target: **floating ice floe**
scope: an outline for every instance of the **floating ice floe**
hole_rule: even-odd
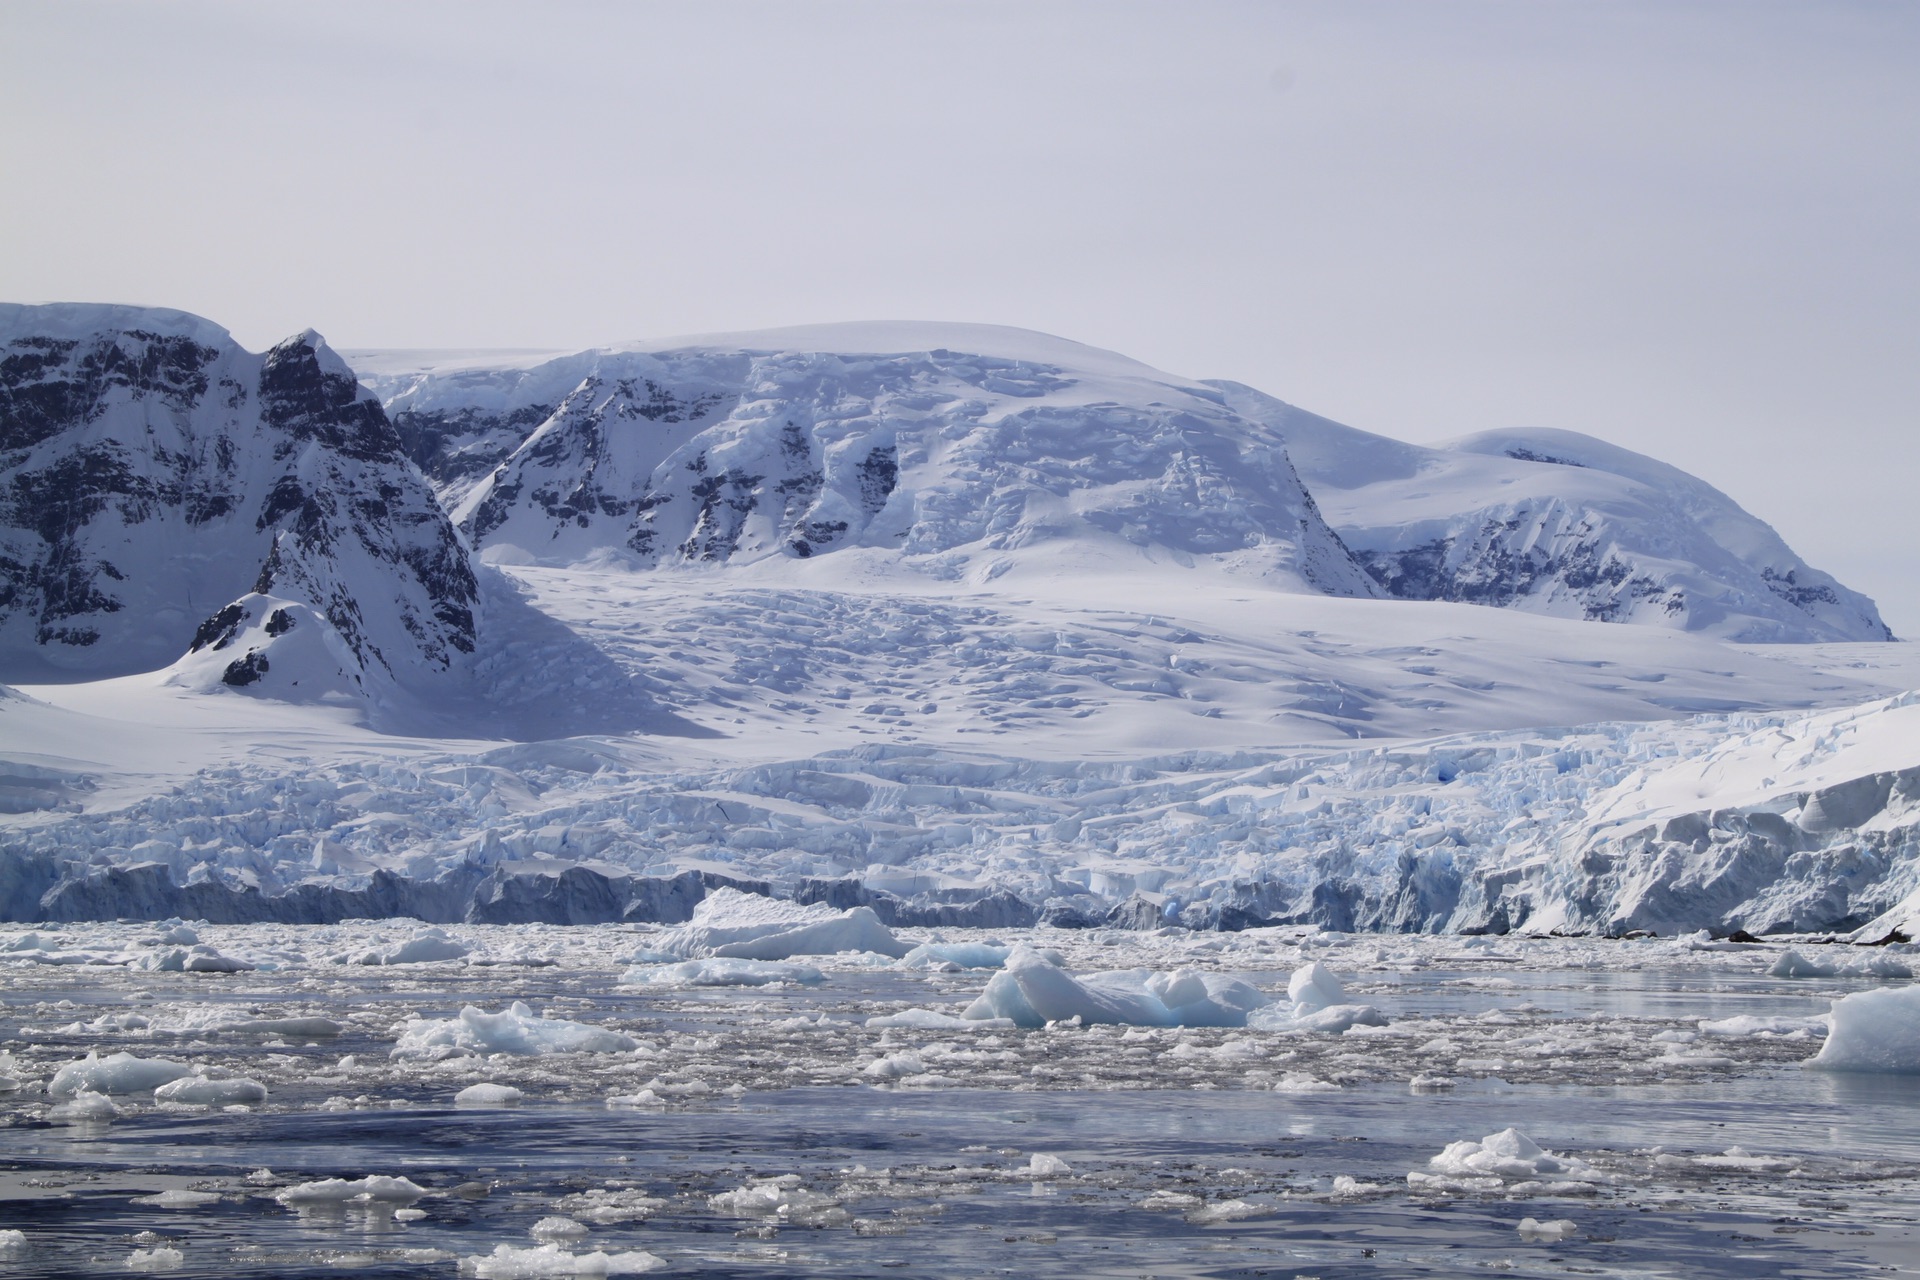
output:
[[[161,972],[226,973],[253,971],[261,967],[254,962],[226,955],[209,945],[198,944],[190,947],[151,952],[134,960],[134,967]]]
[[[264,1085],[250,1078],[238,1077],[217,1080],[198,1075],[190,1075],[172,1081],[157,1088],[154,1093],[156,1101],[179,1105],[212,1106],[250,1105],[265,1101],[269,1093]]]
[[[623,985],[686,986],[716,987],[759,986],[781,983],[816,984],[825,982],[825,974],[812,966],[769,960],[726,958],[706,958],[661,965],[637,965],[625,971],[619,981]]]
[[[497,1107],[517,1104],[525,1099],[524,1091],[512,1086],[488,1082],[483,1082],[467,1086],[456,1093],[454,1100],[457,1107]]]
[[[192,1209],[219,1201],[221,1197],[217,1193],[174,1188],[153,1195],[134,1197],[132,1203],[153,1207],[173,1209]]]
[[[1892,955],[1882,954],[1834,960],[1814,960],[1793,949],[1787,949],[1768,970],[1769,976],[1787,978],[1824,978],[1845,977],[1912,978],[1914,974],[1910,965]]]
[[[73,1095],[69,1100],[54,1107],[51,1112],[55,1118],[74,1123],[85,1123],[110,1121],[122,1113],[105,1094],[84,1090]]]
[[[17,1229],[0,1229],[0,1258],[15,1259],[26,1256],[31,1250],[27,1238],[23,1232]]]
[[[428,1195],[429,1191],[403,1176],[370,1175],[352,1180],[334,1178],[302,1183],[279,1192],[273,1198],[286,1207],[300,1209],[347,1206],[394,1205],[410,1204]]]
[[[124,1051],[102,1058],[92,1052],[83,1060],[65,1065],[57,1071],[46,1088],[50,1096],[69,1097],[84,1092],[103,1095],[123,1095],[153,1091],[163,1085],[193,1074],[192,1069],[185,1064],[163,1059],[141,1059]]]
[[[1319,961],[1311,961],[1295,970],[1289,981],[1287,1004],[1273,1003],[1251,1014],[1245,1024],[1254,1029],[1276,1031],[1312,1031],[1342,1033],[1357,1025],[1382,1026],[1389,1020],[1372,1005],[1349,1003],[1343,985],[1335,974]]]
[[[470,1256],[460,1263],[460,1274],[486,1280],[521,1280],[534,1277],[607,1276],[640,1274],[665,1265],[656,1255],[643,1251],[613,1253],[599,1252],[577,1255],[558,1243],[551,1243],[522,1250],[506,1244],[497,1245],[491,1255]]]
[[[590,1234],[590,1229],[585,1225],[571,1218],[554,1215],[541,1218],[530,1230],[530,1234],[540,1239],[554,1241],[579,1238]]]
[[[912,1008],[893,1014],[875,1016],[866,1020],[865,1026],[874,1029],[963,1030],[973,1031],[1010,1029],[1018,1025],[1009,1018],[972,1018],[924,1008]]]
[[[850,1220],[850,1216],[837,1199],[806,1189],[798,1175],[788,1174],[749,1183],[732,1191],[714,1194],[708,1197],[708,1206],[716,1212],[743,1217],[774,1217],[803,1226],[835,1226]]]
[[[873,952],[899,960],[912,949],[898,939],[870,908],[864,906],[841,912],[819,904],[802,905],[721,887],[699,902],[689,922],[652,939],[661,952],[689,958],[715,956],[762,960],[783,960],[798,955],[822,955],[846,952]]]
[[[465,1006],[457,1016],[446,1020],[409,1020],[390,1055],[397,1058],[421,1057],[436,1058],[455,1055],[500,1053],[527,1056],[574,1052],[623,1052],[637,1047],[636,1039],[600,1026],[566,1020],[540,1018],[523,1002],[515,1001],[507,1010],[491,1014],[473,1006]]]
[[[1897,1073],[1920,1073],[1920,985],[1855,993],[1834,1001],[1829,1016],[1831,1030],[1819,1054],[1804,1064],[1810,1068],[1823,1070]]]
[[[1071,1165],[1057,1156],[1046,1153],[1035,1152],[1031,1155],[1028,1166],[1022,1172],[1024,1176],[1034,1179],[1048,1179],[1067,1176],[1072,1173]]]
[[[471,947],[436,927],[420,931],[394,946],[373,949],[354,955],[338,956],[340,962],[371,966],[440,962],[461,959],[469,955]]]
[[[1611,1177],[1576,1157],[1557,1155],[1540,1147],[1516,1128],[1509,1128],[1476,1141],[1453,1142],[1428,1162],[1430,1172],[1412,1171],[1406,1176],[1411,1189],[1446,1192],[1484,1192],[1504,1190],[1511,1194],[1553,1195],[1588,1194]]]
[[[163,1246],[150,1249],[134,1249],[127,1259],[126,1266],[131,1271],[156,1273],[175,1270],[184,1265],[184,1254],[178,1249]]]
[[[1738,1015],[1722,1019],[1701,1021],[1697,1024],[1701,1034],[1726,1037],[1771,1036],[1806,1038],[1825,1036],[1829,1030],[1826,1018],[1795,1018],[1771,1016]]]
[[[1243,980],[1187,969],[1166,973],[1132,970],[1074,976],[1038,950],[1017,945],[980,995],[962,1015],[968,1020],[1007,1019],[1019,1026],[1031,1028],[1076,1019],[1085,1024],[1237,1027],[1247,1025],[1249,1012],[1268,1004],[1268,997]]]
[[[955,969],[997,969],[1004,965],[1013,947],[989,943],[960,942],[956,943],[926,943],[916,946],[896,962],[901,968],[934,968],[950,966]],[[1057,963],[1063,963],[1056,952],[1049,956]]]
[[[1531,1217],[1524,1217],[1516,1227],[1522,1240],[1533,1242],[1557,1242],[1569,1239],[1579,1232],[1578,1224],[1571,1220],[1562,1219],[1543,1222]]]

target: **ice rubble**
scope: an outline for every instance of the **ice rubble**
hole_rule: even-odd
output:
[[[1911,965],[1891,955],[1871,954],[1863,957],[1845,956],[1838,959],[1813,960],[1792,947],[1783,951],[1768,971],[1770,976],[1792,978],[1874,977],[1879,978],[1910,978],[1914,976]]]
[[[1600,1184],[1611,1181],[1610,1176],[1576,1157],[1560,1156],[1543,1149],[1517,1129],[1511,1127],[1477,1141],[1465,1140],[1452,1143],[1427,1163],[1431,1172],[1412,1171],[1407,1174],[1408,1186],[1417,1191],[1458,1192],[1504,1191],[1513,1195],[1550,1195],[1589,1194]]]
[[[798,955],[822,955],[853,951],[868,951],[899,959],[912,949],[900,941],[868,906],[839,912],[820,904],[804,905],[722,887],[703,898],[687,924],[659,935],[652,943],[661,951],[691,957],[718,957],[777,962]]]
[[[352,1205],[384,1205],[411,1204],[431,1193],[405,1176],[369,1175],[358,1179],[332,1178],[302,1183],[284,1189],[273,1197],[284,1206],[301,1210]]]
[[[968,1020],[1007,1019],[1024,1028],[1077,1019],[1084,1024],[1125,1024],[1149,1026],[1244,1026],[1250,1012],[1268,1003],[1268,997],[1243,980],[1184,968],[1171,974],[1135,970],[1074,976],[1052,960],[1029,946],[1015,946],[1000,969],[962,1016]]]
[[[717,958],[684,961],[676,964],[646,964],[629,967],[618,980],[625,985],[717,987],[762,986],[776,983],[819,984],[826,980],[825,975],[813,966],[766,960]]]
[[[1920,985],[1858,992],[1834,1001],[1829,1016],[1831,1029],[1819,1054],[1806,1064],[1820,1070],[1901,1073],[1920,1073]]]
[[[524,1249],[505,1244],[497,1245],[492,1254],[471,1256],[462,1260],[459,1274],[486,1280],[523,1280],[542,1277],[634,1275],[665,1265],[659,1257],[644,1251],[629,1251],[611,1254],[601,1251],[576,1255],[557,1242]]]
[[[396,1058],[438,1058],[456,1054],[482,1055],[496,1053],[525,1056],[580,1052],[612,1053],[630,1051],[639,1043],[629,1036],[598,1026],[573,1021],[538,1017],[524,1002],[515,1001],[505,1010],[492,1014],[469,1004],[451,1019],[409,1019],[390,1054]]]

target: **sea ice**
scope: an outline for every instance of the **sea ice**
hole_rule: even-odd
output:
[[[1607,1175],[1575,1157],[1561,1156],[1543,1149],[1516,1128],[1508,1128],[1477,1141],[1465,1140],[1452,1143],[1428,1162],[1431,1173],[1409,1172],[1408,1184],[1416,1190],[1458,1191],[1498,1190],[1510,1183],[1509,1190],[1525,1190],[1537,1194],[1563,1194],[1590,1191],[1594,1184],[1610,1181]]]
[[[780,983],[817,984],[825,981],[825,974],[812,966],[769,960],[726,958],[706,958],[665,965],[637,965],[626,970],[618,981],[623,985],[689,986],[709,987],[758,986]]]
[[[1271,1004],[1250,1014],[1245,1024],[1251,1028],[1270,1031],[1343,1033],[1358,1025],[1385,1026],[1388,1020],[1378,1009],[1370,1005],[1348,1003],[1344,987],[1336,975],[1319,961],[1311,961],[1297,968],[1290,978],[1288,988],[1289,1005]]]
[[[1531,1217],[1524,1217],[1517,1226],[1518,1233],[1524,1241],[1555,1242],[1567,1240],[1578,1233],[1578,1223],[1565,1219],[1543,1222]]]
[[[371,966],[437,962],[464,958],[472,951],[468,945],[450,936],[442,929],[435,927],[416,933],[397,945],[369,950],[353,956],[340,958],[355,964]]]
[[[174,1209],[192,1209],[216,1202],[222,1198],[216,1193],[190,1190],[181,1188],[174,1188],[152,1195],[133,1198],[132,1203],[155,1207]]]
[[[962,969],[996,969],[1003,966],[1012,950],[1010,946],[987,943],[923,943],[913,948],[897,962],[901,968],[931,967],[947,963]]]
[[[191,1068],[184,1064],[163,1059],[142,1059],[126,1052],[115,1053],[103,1059],[91,1051],[85,1060],[61,1066],[47,1086],[48,1095],[64,1097],[83,1092],[111,1095],[121,1095],[153,1091],[160,1086],[192,1074]]]
[[[158,1102],[202,1106],[224,1106],[261,1103],[267,1099],[268,1091],[264,1085],[249,1078],[239,1077],[217,1080],[191,1074],[156,1088],[154,1096]]]
[[[1788,978],[1822,978],[1845,977],[1908,978],[1914,977],[1910,965],[1889,955],[1877,954],[1861,958],[1845,958],[1835,961],[1810,959],[1793,948],[1782,953],[1768,971],[1770,976]]]
[[[516,1087],[496,1083],[484,1082],[470,1085],[458,1091],[453,1099],[457,1107],[496,1107],[514,1104],[523,1101],[525,1093]]]
[[[667,931],[654,940],[662,952],[689,957],[717,956],[769,961],[784,960],[797,955],[818,955],[867,951],[898,959],[910,952],[870,908],[863,906],[839,913],[820,904],[803,905],[721,887],[699,902],[689,923]]]
[[[460,1263],[460,1274],[486,1280],[518,1280],[541,1277],[630,1275],[646,1272],[663,1265],[661,1258],[642,1250],[610,1254],[601,1251],[577,1256],[558,1243],[550,1243],[522,1250],[506,1244],[497,1245],[492,1255],[469,1256]]]
[[[1831,1030],[1819,1054],[1807,1062],[1808,1067],[1822,1070],[1903,1073],[1920,1073],[1920,985],[1895,988],[1882,988],[1848,995],[1833,1002],[1829,1016]]]
[[[1085,1024],[1173,1025],[1231,1027],[1246,1026],[1249,1012],[1266,1004],[1269,998],[1246,982],[1221,975],[1186,969],[1166,973],[1132,970],[1073,976],[1037,950],[1022,945],[1013,948],[1004,965],[962,1016],[970,1020],[1007,1019],[1028,1028],[1078,1019]]]
[[[525,1004],[516,1000],[507,1010],[490,1014],[474,1006],[465,1006],[456,1018],[408,1021],[390,1055],[397,1058],[425,1057],[436,1058],[458,1053],[481,1054],[541,1055],[570,1052],[623,1052],[637,1047],[637,1040],[603,1027],[568,1020],[540,1018]]]
[[[410,1204],[430,1193],[404,1176],[370,1175],[356,1180],[333,1178],[299,1184],[281,1191],[274,1198],[284,1206],[298,1209],[330,1206],[384,1204]]]
[[[151,1249],[134,1249],[126,1261],[127,1269],[140,1272],[165,1272],[174,1270],[184,1265],[184,1254],[180,1250],[164,1246]]]

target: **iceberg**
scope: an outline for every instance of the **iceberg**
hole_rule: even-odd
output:
[[[970,1020],[1005,1019],[1025,1028],[1077,1019],[1084,1024],[1239,1027],[1247,1025],[1249,1013],[1267,1004],[1270,998],[1243,980],[1187,969],[1166,973],[1132,970],[1074,976],[1041,952],[1023,945],[1013,948],[1003,967],[961,1016]]]
[[[784,960],[797,955],[821,955],[848,952],[874,952],[899,960],[912,950],[899,940],[870,907],[860,906],[842,912],[817,904],[803,905],[721,887],[699,902],[688,924],[668,931],[655,940],[660,951],[690,958],[721,957],[771,961]]]
[[[1849,995],[1833,1002],[1829,1016],[1830,1032],[1820,1052],[1805,1064],[1812,1070],[1896,1073],[1920,1073],[1920,985],[1897,988],[1881,988]]]

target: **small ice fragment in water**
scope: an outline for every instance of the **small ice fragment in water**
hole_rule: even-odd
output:
[[[216,1193],[174,1188],[152,1195],[133,1198],[132,1203],[155,1207],[174,1209],[193,1208],[218,1201],[221,1197]]]
[[[523,1091],[513,1086],[487,1082],[481,1082],[466,1087],[458,1091],[453,1099],[457,1107],[497,1107],[519,1103],[526,1097]]]
[[[184,1255],[180,1250],[168,1247],[158,1247],[151,1250],[139,1249],[133,1250],[126,1262],[127,1269],[142,1272],[164,1272],[179,1268],[184,1262]]]
[[[538,1239],[553,1241],[583,1237],[589,1234],[589,1228],[574,1219],[562,1216],[549,1216],[541,1219],[530,1229],[530,1233]]]
[[[576,1255],[558,1244],[548,1244],[526,1250],[501,1243],[490,1255],[469,1256],[460,1265],[460,1274],[487,1280],[518,1280],[535,1277],[628,1275],[642,1273],[663,1265],[661,1259],[643,1250],[611,1254],[603,1252]]]
[[[1031,1155],[1028,1167],[1025,1171],[1026,1176],[1036,1179],[1059,1177],[1071,1174],[1071,1166],[1059,1157],[1045,1153],[1036,1152]]]
[[[15,1259],[26,1256],[30,1251],[30,1246],[24,1233],[17,1229],[0,1229],[0,1258]]]
[[[1518,1225],[1517,1230],[1521,1238],[1526,1241],[1555,1242],[1567,1240],[1580,1230],[1575,1222],[1565,1219],[1542,1222],[1531,1217],[1524,1217]]]
[[[298,1184],[279,1193],[275,1198],[283,1205],[295,1208],[356,1203],[410,1203],[428,1194],[428,1190],[403,1177],[373,1175],[354,1180],[333,1178]]]

